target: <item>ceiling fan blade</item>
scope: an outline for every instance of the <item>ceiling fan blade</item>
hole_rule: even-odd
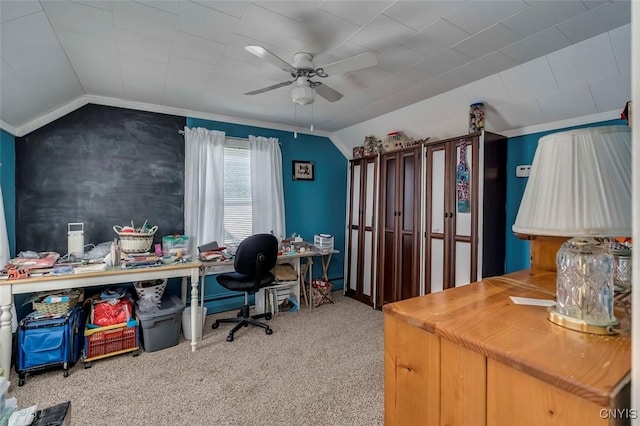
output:
[[[315,90],[317,94],[318,94],[330,102],[335,102],[341,99],[343,95],[325,84],[320,82],[316,82]]]
[[[246,95],[254,95],[262,93],[282,87],[287,86],[292,84],[295,80],[284,82],[283,82],[270,86],[264,88],[249,92],[243,93]]]
[[[361,54],[332,63],[331,63],[317,69],[322,69],[327,76],[342,74],[377,65],[377,60],[376,56],[368,52],[366,52]],[[318,73],[319,76],[323,77],[322,73]]]
[[[267,61],[281,69],[289,73],[296,73],[296,69],[291,65],[282,59],[277,56],[273,53],[262,47],[257,45],[249,45],[244,47],[244,49],[258,57]]]

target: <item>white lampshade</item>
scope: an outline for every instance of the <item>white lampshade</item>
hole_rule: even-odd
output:
[[[558,236],[584,236],[599,237],[632,236],[631,174],[631,130],[626,126],[606,126],[580,129],[552,134],[540,138],[531,168],[530,175],[516,219],[512,228],[515,233],[529,235]]]

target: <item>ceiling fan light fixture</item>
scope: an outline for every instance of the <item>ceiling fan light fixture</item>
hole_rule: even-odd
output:
[[[293,102],[299,105],[307,105],[313,103],[315,99],[315,94],[313,88],[309,86],[295,86],[291,91],[291,96]]]

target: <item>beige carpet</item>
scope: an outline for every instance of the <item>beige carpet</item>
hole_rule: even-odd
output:
[[[191,353],[189,343],[181,337],[177,346],[150,353],[143,352],[137,357],[126,354],[95,361],[90,369],[84,369],[81,361],[71,369],[69,377],[64,379],[60,370],[27,377],[25,386],[17,387],[17,375],[12,370],[9,397],[16,397],[20,408],[35,404],[43,408],[68,400],[72,403],[72,425],[79,425],[306,425],[379,425],[383,423],[383,314],[334,291],[334,305],[324,304],[310,313],[306,308],[299,312],[278,314],[270,321],[274,333],[268,337],[261,328],[251,327],[239,331],[232,343],[224,340],[232,325],[221,325],[217,331],[210,328],[215,317],[228,317],[230,313],[208,315],[204,331],[204,338],[195,353]]]

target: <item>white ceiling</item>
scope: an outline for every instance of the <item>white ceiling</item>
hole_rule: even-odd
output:
[[[0,0],[1,44],[0,125],[18,136],[45,123],[47,118],[91,99],[187,112],[195,116],[212,115],[295,127],[306,126],[311,105],[294,109],[288,86],[250,97],[243,93],[291,79],[287,73],[243,50],[244,45],[260,44],[290,63],[295,52],[313,53],[316,67],[368,51],[378,56],[377,66],[344,75],[330,76],[322,81],[345,95],[333,104],[319,97],[312,106],[315,129],[332,133],[463,86],[467,88],[460,102],[494,101],[497,117],[495,131],[523,126],[523,114],[542,114],[534,119],[553,121],[622,108],[631,95],[630,68],[630,1],[545,1],[534,0],[462,1],[14,1]],[[493,84],[473,85],[480,80]]]

